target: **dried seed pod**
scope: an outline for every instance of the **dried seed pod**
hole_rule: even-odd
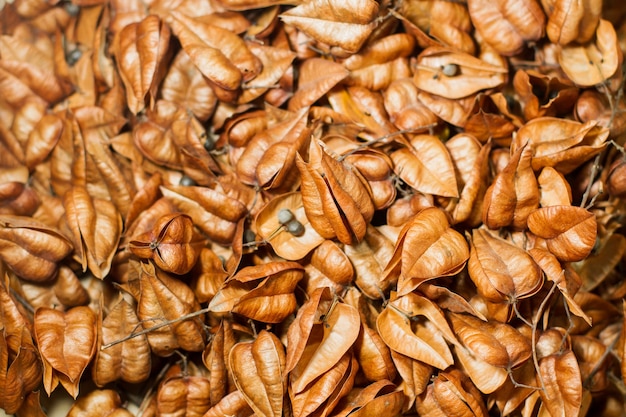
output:
[[[284,208],[286,209],[281,209],[277,214],[278,222],[283,225],[285,225],[295,219],[293,212],[292,214],[291,210]]]
[[[293,235],[297,237],[301,236],[304,234],[305,230],[304,226],[298,220],[294,219],[293,219],[286,224],[285,223],[286,230]]]

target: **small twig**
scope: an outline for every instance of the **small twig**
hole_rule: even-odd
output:
[[[613,340],[607,348],[603,354],[597,362],[594,367],[589,373],[583,384],[586,388],[591,380],[600,369],[603,363],[611,353],[613,349],[619,340],[621,336],[618,334]]]
[[[536,349],[537,335],[537,325],[549,300],[557,287],[556,283],[553,282],[551,289],[542,302],[533,320],[531,336],[532,352],[533,362],[541,385],[541,389],[545,392],[545,385],[540,370]]]
[[[209,312],[209,308],[208,307],[197,311],[180,317],[175,319],[165,321],[162,323],[136,333],[132,333],[125,337],[116,341],[101,346],[100,350],[104,350],[116,345],[124,342],[131,339],[151,332],[170,325],[192,318],[196,317]]]
[[[580,207],[586,208],[587,201],[592,188],[597,171],[599,167],[600,160],[603,153],[599,153],[596,157],[593,163],[591,172],[589,177],[589,181],[587,185],[586,189],[583,195]]]

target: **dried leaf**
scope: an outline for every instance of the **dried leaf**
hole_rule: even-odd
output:
[[[0,217],[0,257],[9,268],[22,278],[30,281],[39,282],[47,281],[53,278],[57,272],[57,263],[68,255],[72,249],[71,243],[65,236],[55,229],[27,217],[5,215]]]
[[[285,24],[294,26],[320,42],[338,48],[340,53],[344,52],[353,53],[357,52],[375,27],[374,19],[378,13],[379,7],[376,2],[369,0],[352,0],[348,2],[342,2],[331,0],[311,0],[287,11],[279,16]]]
[[[595,216],[583,208],[571,206],[553,206],[538,209],[528,216],[528,229],[539,237],[545,239],[548,248],[560,261],[573,262],[582,260],[588,256],[596,243],[597,226]]]
[[[64,312],[48,308],[40,308],[35,312],[34,323],[35,336],[43,362],[44,380],[44,387],[49,396],[60,382],[70,395],[75,399],[78,395],[79,385],[81,377],[96,351],[96,322],[97,318],[90,308],[83,306],[79,306]]]
[[[271,417],[281,416],[283,412],[283,397],[286,392],[285,355],[284,348],[276,336],[264,330],[260,332],[253,342],[241,342],[232,348],[229,355],[230,366],[232,370],[235,384],[250,406],[258,416]]]
[[[575,354],[570,350],[564,352],[546,356],[539,361],[539,367],[537,379],[545,388],[539,391],[543,404],[548,410],[551,415],[555,416],[576,415],[581,407],[582,401],[582,384],[579,366]]]
[[[115,254],[122,231],[122,219],[114,205],[109,201],[91,197],[85,187],[74,187],[63,196],[63,203],[66,213],[64,225],[67,229],[73,242],[75,259],[81,264],[84,272],[88,269],[98,278],[103,279],[110,271],[112,259]]]
[[[170,37],[170,28],[155,15],[149,15],[140,22],[127,25],[118,34],[116,40],[116,60],[122,80],[125,86],[128,106],[134,115],[144,109],[146,96],[148,96],[152,106],[156,99],[157,88],[162,79],[165,72],[164,65],[168,57]]]
[[[436,136],[428,135],[415,135],[410,142],[411,146],[396,151],[391,154],[391,158],[394,164],[394,172],[416,191],[447,197],[458,197],[457,182],[453,163],[446,147]]]

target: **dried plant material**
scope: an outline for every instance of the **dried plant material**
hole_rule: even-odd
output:
[[[539,2],[535,0],[528,1],[516,0],[502,0],[494,2],[479,0],[470,0],[468,4],[468,9],[472,22],[483,39],[491,45],[498,53],[508,56],[515,55],[521,52],[528,42],[539,40],[544,34],[546,18]]]
[[[186,320],[180,321],[180,318],[199,310],[199,304],[190,288],[184,283],[158,270],[151,263],[136,266],[139,270],[137,287],[139,293],[135,295],[137,303],[137,316],[141,322],[144,329],[156,326],[160,326],[147,333],[148,340],[152,352],[157,355],[166,357],[173,354],[175,349],[180,348],[189,351],[203,351],[205,344],[205,335],[201,318],[197,316],[193,316]],[[166,324],[171,320],[172,324]]]
[[[252,137],[237,160],[237,173],[242,182],[252,185],[259,185],[266,189],[291,191],[298,182],[298,178],[295,174],[295,154],[305,152],[308,147],[312,129],[307,122],[308,110],[304,108],[296,112],[285,114],[284,118],[265,130]]]
[[[376,322],[378,331],[384,342],[394,351],[439,369],[445,369],[454,363],[451,352],[446,342],[458,343],[441,311],[438,307],[427,299],[415,293],[410,293],[391,302],[379,315]],[[411,317],[424,316],[428,319],[411,321]]]
[[[361,365],[361,370],[369,381],[394,380],[396,375],[396,368],[393,363],[390,351],[377,331],[362,323],[362,328],[355,344],[355,354]]]
[[[455,50],[451,48],[437,47],[433,46],[422,51],[418,57],[418,67],[413,80],[420,90],[449,99],[458,99],[467,97],[482,90],[496,87],[504,83],[507,70],[492,63]]]
[[[274,417],[281,417],[283,410],[283,397],[286,393],[285,352],[280,341],[274,334],[262,330],[253,342],[242,342],[234,346],[230,351],[229,358],[230,366],[232,370],[235,384],[257,416]]]
[[[341,291],[352,283],[355,271],[351,262],[344,251],[335,243],[329,240],[326,240],[312,252],[309,265],[305,266],[305,289],[309,294],[316,288],[327,286],[337,292]]]
[[[622,415],[626,401],[620,393],[626,342],[623,329],[624,267],[624,135],[626,124],[622,63],[626,42],[626,13],[616,0],[431,0],[384,2],[369,0],[111,0],[0,0],[0,89],[0,408],[21,417],[42,417],[57,406],[57,397],[39,398],[38,385],[50,391],[62,381],[76,398],[70,415],[208,416],[252,416],[328,417],[406,415],[473,416]],[[50,367],[48,357],[63,350],[81,357],[57,362],[70,376]],[[42,322],[42,313],[63,322],[57,327]]]
[[[596,242],[597,228],[596,219],[592,213],[580,207],[568,206],[553,206],[535,210],[528,218],[528,229],[539,237],[545,239],[548,248],[560,261],[573,262],[583,260],[589,255]]]
[[[571,205],[572,201],[572,192],[568,182],[563,175],[552,167],[544,167],[537,179],[540,193],[540,206],[544,207],[560,205]]]
[[[43,362],[43,374],[44,387],[49,396],[60,383],[74,399],[78,396],[79,384],[82,375],[95,353],[96,347],[96,316],[89,307],[79,306],[63,312],[47,308],[41,308],[36,311],[34,321],[34,328],[35,336]]]
[[[134,333],[141,325],[134,308],[125,299],[120,299],[112,308],[104,319],[100,318],[97,324],[99,348],[96,353],[92,369],[93,381],[100,387],[117,380],[121,380],[133,383],[143,382],[149,377],[151,369],[151,362],[150,349],[146,335],[140,335],[111,346],[106,345],[123,339],[128,335]]]
[[[242,83],[255,77],[262,69],[261,61],[248,49],[243,39],[223,28],[209,24],[197,19],[176,11],[171,11],[166,20],[172,28],[172,32],[178,37],[184,50],[189,56],[191,60],[210,83],[218,99],[228,101],[234,101],[239,93],[239,89]]]
[[[129,108],[134,115],[145,108],[145,100],[147,95],[152,107],[156,99],[157,88],[164,75],[164,65],[169,53],[170,28],[155,15],[150,15],[140,22],[127,25],[117,34],[116,43],[116,60],[122,80],[126,89],[126,95]]]
[[[294,416],[302,417],[310,415],[316,412],[326,414],[331,411],[338,401],[343,397],[347,395],[353,384],[354,380],[354,369],[357,365],[356,359],[349,353],[346,353],[335,366],[319,377],[302,392],[298,394],[294,394],[292,389],[289,389],[289,394],[293,409]]]
[[[296,54],[288,49],[284,48],[279,48],[250,42],[247,45],[251,52],[260,59],[262,66],[262,70],[255,78],[244,84],[245,89],[242,92],[239,98],[239,103],[247,103],[252,101],[265,93],[270,89],[277,85],[291,66]],[[274,10],[278,11],[278,7]]]
[[[342,357],[352,346],[358,337],[360,325],[360,319],[358,311],[352,306],[336,301],[329,303],[320,304],[322,297],[328,297],[321,288],[312,295],[309,309],[302,309],[302,315],[299,313],[289,330],[288,337],[292,343],[298,343],[294,348],[289,347],[287,351],[286,370],[291,376],[291,388],[295,394],[302,392],[308,384],[337,364]]]
[[[182,412],[187,416],[202,416],[210,409],[209,394],[211,388],[209,382],[205,377],[192,375],[193,376],[183,375],[170,378],[165,381],[159,386],[156,399],[156,407],[160,416],[174,416],[178,415]]]
[[[217,104],[217,99],[209,83],[204,78],[201,72],[193,63],[187,53],[183,50],[176,55],[164,77],[161,87],[160,93],[164,100],[177,103],[190,110],[199,120],[203,121],[209,118],[212,114]]]
[[[565,46],[561,49],[559,56],[559,62],[563,70],[571,81],[580,86],[590,86],[601,83],[613,76],[622,62],[622,51],[619,46],[616,33],[612,24],[608,20],[601,19],[596,29],[594,38],[583,44],[573,44]]]
[[[358,171],[346,164],[338,161],[332,157],[315,141],[311,141],[309,153],[309,162],[305,162],[298,154],[296,164],[302,177],[301,192],[305,212],[311,224],[320,235],[328,239],[336,237],[343,243],[348,244],[362,240],[366,232],[366,226],[374,214],[374,208],[371,198],[371,194]]]
[[[436,378],[433,383],[429,385],[425,395],[417,398],[416,405],[416,410],[421,415],[447,415],[472,416],[486,417],[488,414],[487,409],[480,395],[480,393],[466,375],[457,370],[452,370],[448,372],[441,372]]]
[[[316,101],[323,96],[336,85],[348,76],[349,72],[340,64],[320,58],[312,58],[305,61],[300,68],[300,82],[298,90],[290,100],[288,108],[293,111],[312,105]]]
[[[0,339],[0,407],[8,413],[16,413],[25,406],[26,396],[40,385],[42,377],[42,364],[30,330],[26,327],[27,321],[20,313],[17,306],[2,283],[0,287],[0,316],[2,324]]]
[[[262,265],[245,267],[236,274],[228,279],[209,304],[209,311],[217,313],[235,312],[251,319],[257,320],[268,323],[278,323],[282,321],[297,309],[297,305],[294,291],[296,286],[303,276],[303,267],[294,262],[275,262]]]
[[[181,275],[190,271],[197,261],[200,249],[204,242],[194,229],[193,222],[189,216],[179,213],[173,214],[161,217],[155,224],[152,230],[137,237],[129,243],[129,250],[135,255],[143,259],[150,259],[154,261],[156,266],[167,272]]]
[[[111,263],[122,231],[122,218],[112,202],[91,197],[85,187],[74,187],[63,196],[63,203],[66,213],[64,226],[68,231],[74,245],[74,257],[81,265],[84,271],[88,269],[98,278],[103,279],[108,273],[111,267]]]
[[[540,361],[537,379],[545,388],[539,391],[543,404],[548,410],[551,415],[574,415],[578,413],[582,403],[582,384],[579,365],[573,352],[570,350],[562,353],[558,353],[544,357]]]
[[[458,197],[458,192],[455,172],[450,155],[446,147],[436,136],[428,135],[415,135],[410,141],[410,147],[400,149],[391,154],[395,173],[414,189],[419,192],[447,197]]]
[[[103,390],[95,390],[78,399],[69,410],[67,416],[70,417],[84,417],[91,416],[95,417],[100,416],[111,415],[117,417],[130,417],[134,414],[122,407],[122,402],[118,393],[108,388]]]
[[[381,280],[384,271],[392,256],[394,249],[393,242],[374,227],[370,225],[364,238],[358,245],[348,245],[344,247],[344,251],[354,266],[355,274],[355,283],[364,295],[373,299],[379,299],[387,289],[389,283]]]
[[[268,242],[272,247],[276,254],[288,260],[297,260],[302,258],[325,240],[316,231],[311,225],[305,213],[304,207],[302,203],[302,197],[300,193],[294,192],[277,197],[271,201],[259,211],[255,220],[256,227],[260,237]],[[280,223],[279,214],[282,210],[286,210],[290,212],[295,220],[302,226],[303,234],[294,234],[285,229],[285,225]]]
[[[537,170],[547,166],[553,167],[562,173],[567,174],[586,161],[602,151],[605,147],[609,133],[608,129],[599,126],[595,120],[582,124],[578,122],[554,118],[546,117],[534,119],[520,128],[512,145],[512,149],[516,150],[526,146],[532,148],[532,169]]]
[[[425,281],[440,277],[453,275],[457,273],[464,267],[469,255],[469,250],[466,240],[456,231],[449,226],[448,219],[443,211],[437,208],[426,208],[413,217],[403,228],[398,239],[391,259],[384,272],[385,280],[389,279],[396,268],[400,266],[400,277],[398,281],[398,295],[404,295],[412,291]]]
[[[418,90],[416,86],[410,78],[402,78],[393,81],[383,92],[384,104],[390,120],[398,129],[416,132],[429,126],[437,124],[439,121],[433,112],[418,99]]]
[[[515,302],[521,298],[526,298],[531,296],[541,289],[543,282],[541,269],[527,252],[511,243],[494,235],[486,229],[474,229],[470,245],[470,255],[468,263],[468,272],[477,289],[478,293],[486,299],[493,302]]]
[[[25,217],[4,215],[0,217],[0,258],[11,270],[24,279],[35,282],[41,282],[48,281],[53,278],[57,272],[57,262],[69,255],[72,249],[72,245],[68,239],[57,230],[41,223]]]
[[[379,7],[376,2],[369,0],[352,0],[346,3],[333,0],[310,0],[280,15],[281,20],[287,24],[297,28],[321,43],[337,48],[339,53],[354,53],[358,51],[376,26],[374,19],[378,15]]]
[[[234,390],[234,391],[223,397],[219,402],[215,404],[205,413],[203,417],[219,417],[227,415],[249,415],[253,412],[246,401],[242,393],[238,390]]]
[[[548,16],[548,20],[546,26],[546,34],[551,41],[560,45],[566,45],[572,42],[584,43],[590,40],[594,35],[602,13],[602,2],[594,0],[586,0],[581,2],[566,0],[557,0],[555,1],[544,1],[548,7],[544,7]]]
[[[486,192],[483,207],[482,219],[485,225],[491,229],[495,229],[511,225],[516,229],[524,229],[529,215],[539,206],[539,193],[537,180],[531,166],[532,152],[530,146],[524,146],[517,149],[506,166],[496,177]]]
[[[172,185],[168,187],[161,187],[161,192],[177,209],[191,217],[196,225],[212,240],[221,244],[231,244],[235,234],[237,222],[248,212],[246,206],[240,201],[227,195],[221,187],[214,189],[206,187]]]
[[[566,113],[572,106],[578,96],[578,89],[566,79],[562,79],[555,77],[549,77],[539,72],[532,70],[520,70],[515,73],[513,80],[513,85],[520,98],[521,103],[523,107],[524,117],[528,120],[543,116],[551,117]]]

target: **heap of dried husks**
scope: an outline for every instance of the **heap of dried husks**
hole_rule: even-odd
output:
[[[21,417],[46,416],[42,401],[55,390],[66,390],[75,400],[68,416],[304,417],[309,416],[622,416],[626,411],[626,329],[623,300],[626,296],[626,108],[623,55],[626,50],[626,8],[616,0],[2,0],[0,27],[0,408]]]

